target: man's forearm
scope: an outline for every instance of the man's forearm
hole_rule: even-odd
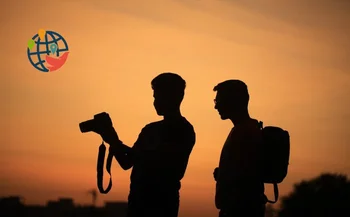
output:
[[[123,143],[123,142],[118,139],[114,139],[116,140],[111,141],[110,146],[113,152],[115,152],[115,154],[120,154],[124,155],[131,151],[132,148],[131,148],[128,146],[124,144]]]
[[[110,146],[111,148],[109,149],[114,149],[111,151],[119,152],[128,151],[128,149],[132,149],[131,148],[123,144],[120,140],[117,133],[116,132],[114,128],[111,128],[105,132],[102,136],[106,143],[107,142]]]
[[[132,152],[132,148],[124,144],[117,138],[115,138],[109,143],[110,145],[110,152],[112,152],[118,162],[123,169],[126,170],[132,167],[133,165]]]

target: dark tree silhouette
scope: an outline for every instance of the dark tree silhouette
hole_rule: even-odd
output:
[[[97,198],[97,190],[95,189],[91,189],[93,190],[88,190],[90,191],[86,192],[92,196],[92,204],[94,208],[96,206]]]
[[[289,195],[281,199],[281,207],[278,216],[281,217],[343,217],[350,217],[350,181],[346,175],[338,174],[325,173],[313,179],[305,181],[302,181],[294,186],[294,191]]]
[[[267,203],[265,213],[265,217],[276,217],[276,212],[277,212],[275,208],[272,206],[274,205],[268,204]]]

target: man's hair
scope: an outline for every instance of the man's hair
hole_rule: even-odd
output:
[[[186,87],[186,83],[184,79],[180,76],[177,74],[169,72],[165,72],[165,73],[160,74],[152,80],[151,84],[154,91],[159,92],[165,95],[169,95],[169,97],[173,97],[177,98],[181,102],[184,96],[184,92]]]
[[[237,102],[241,103],[242,106],[247,106],[249,101],[249,95],[247,86],[243,81],[239,80],[235,80],[231,79],[233,80],[227,80],[216,85],[213,90],[221,93],[225,98],[233,100]]]

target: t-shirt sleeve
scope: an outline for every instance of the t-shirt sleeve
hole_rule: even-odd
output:
[[[183,136],[184,137],[181,137],[177,140],[171,145],[171,149],[170,151],[177,156],[180,157],[188,158],[188,157],[192,151],[193,148],[196,141],[196,136],[193,127],[190,127]]]
[[[196,139],[196,137],[193,127],[189,127],[189,129],[185,132],[183,138],[178,142],[184,144],[177,147],[181,148],[188,149],[189,149],[191,150],[193,147],[195,143]],[[188,151],[190,150],[186,150]]]
[[[160,153],[162,159],[161,162],[163,162],[163,166],[169,169],[169,172],[172,174],[176,174],[180,179],[183,177],[188,163],[189,157],[196,141],[196,136],[193,127],[190,127],[183,135],[178,137],[174,140],[169,142]],[[175,169],[178,172],[174,172]]]
[[[147,124],[141,131],[136,141],[132,147],[132,149],[131,149],[134,156],[139,154],[140,151],[145,144],[147,140],[148,130],[149,132],[148,128],[149,128]]]
[[[243,180],[255,180],[259,175],[259,164],[260,164],[259,160],[261,146],[261,135],[259,130],[248,130],[239,134],[236,141],[239,146],[238,149],[240,154],[236,156],[236,161],[235,165],[239,166],[236,169],[237,173],[237,177],[239,177]]]

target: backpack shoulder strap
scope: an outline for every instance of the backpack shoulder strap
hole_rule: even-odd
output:
[[[274,204],[278,201],[279,194],[278,185],[277,183],[273,183],[274,189],[274,201],[269,200],[265,195],[266,201],[267,202]]]

